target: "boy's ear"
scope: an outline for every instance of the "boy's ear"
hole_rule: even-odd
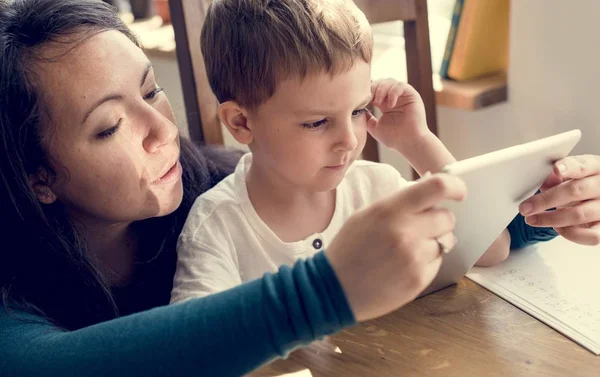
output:
[[[245,145],[249,145],[253,140],[252,130],[248,127],[248,122],[247,111],[234,101],[228,101],[220,104],[218,112],[220,120],[227,128],[236,141]]]
[[[45,204],[53,204],[57,200],[57,196],[50,187],[48,183],[48,174],[45,169],[41,168],[37,174],[32,174],[29,176],[30,184],[39,202]]]

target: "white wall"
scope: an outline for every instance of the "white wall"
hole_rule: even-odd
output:
[[[600,153],[600,93],[600,0],[511,0],[511,21],[510,62],[508,81],[509,89],[509,102],[473,112],[438,107],[438,120],[441,139],[459,159],[487,152],[517,143],[528,141],[574,128],[580,128],[584,136],[575,153]],[[176,61],[152,58],[160,85],[164,86],[175,110],[178,122],[185,125],[185,113]],[[439,64],[444,43],[434,43],[434,40],[445,39],[446,27],[442,22],[431,27],[434,68]],[[402,159],[394,152],[383,150],[382,159],[398,168],[404,175],[408,174],[408,169]],[[228,144],[233,144],[228,134],[224,131]],[[434,21],[436,16],[433,10],[429,20]],[[399,33],[402,27],[394,27]],[[430,5],[437,0],[430,0]],[[403,60],[394,58],[396,62]]]
[[[509,96],[508,103],[475,112],[468,112],[440,107],[438,113],[442,139],[456,156],[462,158],[502,147],[554,134],[574,128],[581,128],[584,137],[574,152],[600,154],[600,96],[598,92],[600,81],[600,0],[563,1],[559,0],[512,0],[511,5],[511,29],[509,74],[508,78]]]

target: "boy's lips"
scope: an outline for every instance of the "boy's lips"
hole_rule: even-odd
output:
[[[344,168],[348,163],[349,162],[345,162],[338,164],[334,165],[330,165],[326,166],[326,168],[334,170],[339,170]]]

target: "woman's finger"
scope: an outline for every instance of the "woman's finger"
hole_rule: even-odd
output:
[[[410,186],[391,196],[385,200],[385,205],[389,210],[394,211],[400,215],[405,211],[412,213],[417,213],[429,210],[436,205],[445,200],[463,201],[467,194],[466,185],[462,179],[451,175],[438,173],[427,177],[423,177]]]
[[[600,174],[600,156],[592,155],[581,155],[579,156],[570,156],[558,161],[554,165],[554,173],[563,180],[568,179],[579,179]]]
[[[600,198],[600,174],[579,179],[569,180],[547,190],[533,196],[522,203],[519,208],[520,213],[524,216],[529,216],[540,213],[552,208],[563,207],[568,206],[571,202],[583,201],[591,199]]]
[[[576,205],[558,209],[553,211],[547,211],[531,216],[527,216],[525,219],[528,225],[539,227],[551,227],[560,228],[592,223],[600,221],[600,200],[589,200],[579,203]]]
[[[443,208],[433,208],[414,216],[411,221],[410,225],[410,233],[413,234],[418,235],[424,238],[431,239],[442,237],[453,231],[456,222],[454,214],[448,210]],[[450,242],[444,245],[451,245],[452,242]]]
[[[553,172],[550,175],[542,185],[540,189],[541,192],[546,191],[551,188],[557,186],[562,183],[564,181]]]
[[[600,244],[600,221],[595,223],[587,224],[583,226],[575,226],[563,228],[558,228],[556,229],[559,234],[565,238],[571,241],[579,244],[586,245],[595,246]]]
[[[434,239],[436,243],[439,252],[441,253],[445,251],[440,249],[444,248],[446,252],[448,252],[452,250],[456,244],[457,240],[453,232],[448,232]]]

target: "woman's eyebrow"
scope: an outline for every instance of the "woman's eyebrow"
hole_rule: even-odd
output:
[[[118,94],[109,94],[101,99],[91,106],[89,110],[88,110],[83,118],[82,123],[85,123],[89,116],[100,106],[105,103],[109,101],[116,100],[122,100],[124,95]],[[144,84],[150,71],[153,67],[152,63],[148,62],[144,70],[141,80],[140,87]]]
[[[153,68],[153,64],[150,62],[148,62],[146,66],[141,80],[140,87],[144,84],[151,69]]]

